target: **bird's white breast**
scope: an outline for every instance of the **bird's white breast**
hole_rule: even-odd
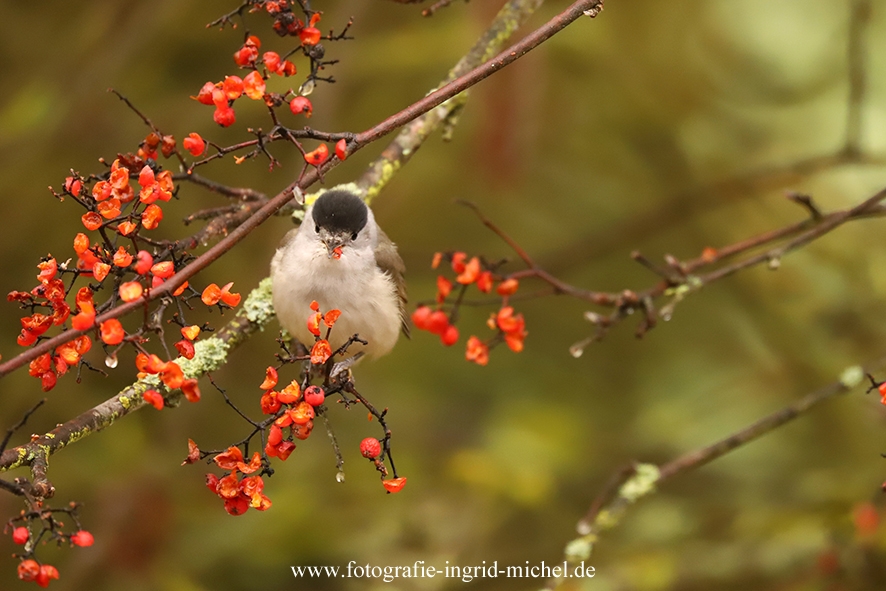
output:
[[[355,334],[370,343],[366,346],[356,343],[349,348],[347,357],[362,351],[371,356],[380,356],[390,351],[396,342],[400,329],[399,304],[393,280],[376,266],[373,250],[368,248],[358,249],[345,246],[339,259],[330,258],[324,245],[317,240],[311,240],[300,230],[296,236],[278,249],[271,263],[273,302],[280,324],[310,349],[315,337],[307,330],[307,319],[313,312],[310,308],[311,301],[317,300],[323,312],[337,308],[342,312],[332,331],[329,341],[334,351]],[[325,336],[325,327],[321,326],[321,336]]]

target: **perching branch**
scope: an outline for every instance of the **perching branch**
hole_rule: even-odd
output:
[[[156,384],[140,381],[128,387],[110,399],[30,442],[0,454],[0,472],[37,463],[81,438],[104,429],[145,404],[141,394]],[[235,318],[212,337],[198,342],[194,360],[176,359],[187,377],[196,378],[216,369],[226,362],[228,353],[258,330],[262,330],[274,316],[270,300],[270,283],[267,278],[249,295]],[[291,186],[257,209],[240,225],[231,231],[230,235],[142,300],[119,306],[97,318],[96,323],[122,315],[172,291],[192,274],[214,260],[237,241],[236,236],[242,236],[273,214],[273,210],[290,199]],[[462,70],[470,71],[488,55],[496,53],[507,38],[540,4],[542,0],[512,0],[502,10],[481,40],[452,72],[453,78]],[[448,111],[429,113],[421,121],[421,129],[411,126],[404,130],[392,144],[397,150],[387,149],[369,171],[396,162],[395,170],[409,158],[400,150],[409,145],[414,150],[445,121]],[[0,376],[12,371],[60,343],[69,341],[78,332],[67,331],[0,365]],[[232,196],[251,198],[256,196],[251,193],[226,191],[203,179],[194,179],[198,183]],[[304,184],[308,186],[317,176],[312,170]],[[243,203],[244,209],[250,208],[261,199]],[[599,4],[595,2],[584,2],[590,5]],[[335,165],[328,163],[325,170]],[[364,178],[372,176],[368,171]]]
[[[489,60],[476,66],[466,74],[454,80],[371,128],[356,135],[354,141],[349,143],[347,150],[350,154],[383,137],[434,108],[518,59],[582,16],[595,16],[602,10],[603,0],[579,0],[564,11],[508,49]],[[142,298],[115,307],[96,317],[96,325],[107,320],[124,316],[152,301],[170,294],[196,274],[214,262],[291,200],[295,188],[307,189],[327,172],[339,164],[338,159],[330,159],[319,167],[311,168],[296,182],[290,184],[221,240],[183,268],[158,287],[148,290]],[[0,377],[4,376],[46,353],[80,335],[88,333],[93,329],[78,331],[72,329],[42,342],[0,365]]]

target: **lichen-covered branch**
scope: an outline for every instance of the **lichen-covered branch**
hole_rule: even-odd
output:
[[[664,464],[633,463],[620,470],[613,476],[591,504],[589,511],[576,526],[579,536],[568,543],[565,549],[565,556],[568,561],[578,563],[589,558],[600,534],[618,524],[629,506],[655,491],[662,483],[679,475],[705,465],[716,459],[736,450],[766,434],[803,415],[813,408],[841,394],[849,392],[863,382],[867,371],[858,365],[846,369],[837,380],[783,408],[712,444],[686,453]],[[883,367],[886,363],[886,359],[882,359],[871,365],[871,370]],[[554,588],[563,581],[552,580],[548,582],[548,588]]]
[[[50,498],[54,491],[46,476],[46,470],[50,456],[71,444],[81,439],[106,428],[125,416],[146,405],[142,395],[149,389],[161,389],[163,385],[156,376],[147,376],[126,388],[113,397],[50,431],[22,445],[3,451],[0,455],[0,472],[27,466],[32,469],[31,493],[38,498]],[[198,378],[223,366],[227,361],[229,353],[254,333],[263,329],[274,316],[271,298],[270,279],[266,279],[251,292],[234,318],[212,336],[197,342],[193,359],[180,357],[175,360],[187,378]],[[180,397],[180,393],[171,393],[166,400],[175,403]]]

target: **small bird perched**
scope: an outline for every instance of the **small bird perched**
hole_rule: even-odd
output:
[[[330,346],[334,352],[355,334],[369,343],[365,346],[358,342],[349,347],[345,357],[351,357],[361,352],[368,356],[379,357],[389,352],[395,344],[401,330],[408,335],[405,306],[406,302],[405,267],[395,245],[377,224],[372,212],[361,198],[351,191],[339,188],[324,192],[307,210],[302,224],[284,237],[271,263],[273,303],[281,326],[310,349],[315,339],[308,329],[307,321],[312,312],[310,304],[315,299],[324,311],[337,308],[341,313],[330,336]]]

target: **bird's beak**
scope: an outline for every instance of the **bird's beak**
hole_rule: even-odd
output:
[[[342,252],[342,248],[349,242],[349,236],[344,234],[335,234],[326,232],[321,229],[320,238],[327,249],[328,258],[340,259]]]

